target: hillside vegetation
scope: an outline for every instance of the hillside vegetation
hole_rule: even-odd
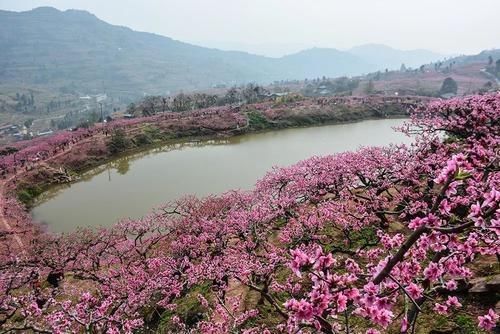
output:
[[[263,57],[242,52],[218,50],[196,46],[154,34],[134,31],[125,27],[111,25],[84,11],[73,10],[63,11],[48,7],[43,7],[25,12],[0,11],[0,127],[15,125],[20,132],[26,121],[32,126],[17,134],[18,138],[27,138],[30,131],[34,135],[94,122],[100,119],[101,107],[105,117],[117,111],[124,113],[128,104],[146,96],[173,96],[180,91],[193,91],[224,94],[225,90],[252,82],[264,85],[272,92],[297,91],[307,96],[392,94],[437,96],[443,81],[450,76],[458,83],[458,95],[491,90],[498,86],[499,70],[495,63],[500,57],[498,50],[486,51],[474,56],[462,56],[441,62],[442,55],[424,50],[401,51],[382,45],[373,44],[356,47],[346,51],[331,49],[314,48],[278,58]],[[0,142],[4,143],[13,139],[7,135],[0,132]],[[424,72],[419,70],[420,64],[426,64]]]
[[[165,205],[140,220],[127,219],[108,229],[89,230],[81,229],[71,234],[57,235],[41,231],[18,202],[8,196],[1,198],[0,222],[17,228],[5,230],[5,241],[0,246],[0,328],[9,331],[113,333],[248,333],[325,333],[448,333],[481,333],[495,329],[499,316],[495,311],[499,281],[498,268],[500,207],[500,168],[498,158],[500,94],[492,94],[435,102],[414,111],[412,120],[401,131],[418,137],[413,145],[362,149],[330,156],[309,158],[290,167],[274,169],[258,182],[254,191],[234,191],[201,199],[190,196]],[[92,136],[105,136],[106,129],[96,128],[54,138],[6,152],[4,160],[10,163],[8,181],[16,189],[12,175],[25,168],[14,154],[33,156],[39,151],[60,160],[59,166],[72,157],[84,154],[78,141],[97,151]],[[216,117],[227,116],[233,126],[245,120],[232,110],[222,113],[211,110]],[[109,140],[126,148],[124,132]],[[250,110],[252,121],[261,124],[264,116]],[[138,131],[144,120],[128,122]],[[184,123],[188,128],[194,120],[185,115]],[[167,114],[153,118],[158,124],[160,119],[174,114]],[[199,110],[198,116],[205,116],[210,110]],[[38,165],[32,172],[44,173]]]
[[[105,92],[114,96],[141,96],[144,92],[150,94],[164,94],[168,91],[189,90],[206,88],[219,84],[230,85],[251,82],[269,83],[275,80],[312,78],[322,76],[358,75],[386,67],[398,68],[403,60],[422,63],[439,59],[440,55],[430,52],[403,52],[382,46],[382,57],[371,57],[374,51],[353,53],[331,49],[312,49],[276,59],[239,52],[223,51],[195,46],[158,35],[139,32],[123,27],[110,25],[87,12],[72,10],[63,12],[47,7],[25,12],[0,11],[0,24],[2,28],[0,35],[0,84],[15,84],[46,86],[65,92],[77,91],[82,93]]]

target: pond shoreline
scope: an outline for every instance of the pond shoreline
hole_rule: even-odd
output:
[[[30,212],[34,205],[39,204],[39,196],[57,184],[74,184],[85,173],[120,157],[147,151],[153,148],[174,143],[229,138],[239,135],[253,133],[262,133],[284,129],[346,124],[375,119],[408,118],[409,109],[427,103],[429,100],[410,96],[385,100],[379,97],[348,100],[339,104],[339,99],[315,99],[277,105],[270,103],[264,104],[248,105],[238,108],[222,107],[176,114],[171,113],[152,116],[126,122],[110,123],[112,127],[124,128],[128,138],[134,143],[133,147],[129,147],[119,154],[110,154],[107,145],[109,139],[107,127],[102,126],[93,129],[93,134],[63,148],[64,151],[37,163],[29,169],[20,168],[15,174],[4,176],[2,183],[2,199],[3,221],[16,220],[21,227],[12,231],[4,226],[3,233],[16,234],[16,230],[25,230],[36,229],[38,224],[33,224]],[[136,140],[149,128],[153,128],[160,136],[147,143]],[[5,201],[13,203],[10,209],[5,209]],[[13,218],[19,215],[23,218]]]
[[[97,224],[107,225],[123,217],[139,218],[159,205],[191,194],[201,198],[212,194],[216,195],[232,189],[251,190],[256,182],[275,166],[282,167],[289,166],[315,155],[320,156],[355,150],[361,146],[376,146],[406,142],[403,134],[392,131],[392,127],[400,126],[404,120],[394,120],[369,120],[352,124],[338,124],[327,126],[289,129],[281,131],[270,131],[209,140],[189,140],[150,147],[146,150],[122,155],[102,166],[81,175],[80,182],[53,187],[38,198],[33,213],[36,219],[56,228],[66,230],[70,228],[64,217],[73,216],[70,223],[81,226]],[[129,195],[122,195],[128,189],[134,189]],[[85,208],[92,208],[92,212],[85,214]]]
[[[84,169],[77,171],[72,179],[64,183],[53,183],[45,187],[42,193],[36,196],[31,203],[26,203],[27,210],[30,210],[46,201],[43,197],[46,192],[50,191],[55,187],[71,186],[73,184],[80,182],[86,177],[91,177],[99,173],[108,168],[107,165],[123,158],[134,158],[146,154],[153,150],[173,145],[180,145],[192,143],[216,141],[232,138],[242,137],[249,134],[262,134],[294,129],[316,128],[337,125],[342,125],[359,123],[372,120],[377,120],[408,119],[407,115],[396,115],[384,118],[370,117],[349,121],[338,122],[334,121],[309,125],[294,126],[273,128],[236,133],[225,133],[221,136],[220,134],[203,136],[191,136],[175,139],[170,139],[148,145],[133,148],[115,155],[107,156],[106,160],[100,161],[97,164],[88,166]]]

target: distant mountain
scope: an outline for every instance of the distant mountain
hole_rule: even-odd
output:
[[[252,82],[268,83],[277,80],[313,78],[322,76],[333,77],[345,75],[354,75],[401,66],[402,61],[410,67],[442,58],[438,55],[424,50],[401,51],[378,45],[364,46],[347,51],[314,48],[279,58],[272,58],[234,51],[224,51],[196,46],[154,34],[134,31],[125,27],[111,25],[84,11],[74,10],[61,11],[48,7],[42,7],[26,12],[0,11],[0,86],[42,87],[56,91],[86,94],[105,92],[116,97],[133,98],[144,94],[164,94],[169,91],[204,89],[219,84],[231,85]]]
[[[489,50],[485,50],[476,55],[462,55],[450,58],[443,62],[444,65],[451,63],[462,65],[466,65],[476,63],[487,62],[490,56],[494,60],[500,59],[500,49],[493,49]]]
[[[385,45],[375,44],[365,44],[367,45],[358,46],[351,49],[348,52],[360,58],[373,65],[375,65],[380,69],[399,69],[402,63],[407,67],[411,67],[415,68],[428,63],[436,61],[443,58],[443,55],[431,51],[419,49],[406,51],[394,49]]]
[[[218,83],[238,83],[250,81],[267,81],[273,79],[273,64],[269,59],[240,52],[223,52],[218,50],[199,47],[154,34],[133,31],[127,28],[107,24],[88,12],[72,10],[62,12],[52,8],[44,7],[20,13],[0,11],[0,82],[5,83],[51,86],[58,89],[77,90],[83,93],[101,92],[105,91],[112,94],[139,95],[143,93],[164,93],[170,90],[206,88]]]
[[[367,62],[362,58],[343,51],[329,48],[313,48],[290,55],[285,56],[278,59],[281,71],[284,71],[284,77],[297,79],[302,78],[315,78],[324,76],[331,77],[358,75],[379,69],[378,65],[374,65]]]

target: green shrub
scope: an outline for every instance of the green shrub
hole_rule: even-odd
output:
[[[152,126],[149,125],[144,128],[143,133],[147,136],[153,140],[161,140],[165,139],[165,135],[159,128]]]
[[[176,307],[174,311],[167,311],[162,314],[158,328],[158,333],[168,333],[173,332],[177,329],[175,324],[173,324],[171,320],[174,315],[178,316],[184,324],[185,323],[189,328],[195,327],[197,323],[203,319],[208,309],[202,306],[198,298],[198,295],[203,295],[208,301],[210,293],[210,284],[206,284],[198,285],[193,287],[182,297],[175,301]]]
[[[456,318],[456,323],[459,327],[459,332],[463,334],[475,334],[480,333],[477,328],[474,320],[470,317],[466,315],[458,315]]]
[[[457,83],[453,78],[449,77],[447,77],[443,82],[442,86],[439,92],[440,95],[449,94],[457,94],[458,87]]]
[[[135,136],[133,142],[138,146],[143,146],[151,144],[153,141],[151,137],[144,133],[142,133]]]
[[[264,115],[256,111],[253,111],[248,113],[249,125],[250,128],[257,130],[262,130],[267,129],[271,127],[271,124]]]
[[[287,120],[291,125],[296,126],[310,126],[316,124],[321,123],[311,117],[307,115],[291,115]]]
[[[126,137],[125,131],[121,129],[117,129],[111,134],[111,138],[110,140],[107,144],[108,149],[111,154],[116,154],[124,151],[128,148],[129,148],[131,144],[130,140]]]
[[[36,186],[26,186],[28,187],[23,187],[18,191],[17,196],[20,201],[26,205],[27,205],[31,204],[36,197],[40,195],[43,191],[40,187]]]

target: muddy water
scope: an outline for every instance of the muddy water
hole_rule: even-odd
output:
[[[122,218],[129,217],[138,218],[160,204],[188,194],[195,194],[201,196],[220,193],[232,189],[249,189],[274,166],[286,166],[314,155],[325,155],[348,150],[354,150],[362,146],[377,146],[410,141],[403,134],[395,132],[392,127],[402,124],[402,119],[388,119],[386,120],[371,120],[355,123],[305,128],[300,128],[244,135],[227,139],[167,145],[137,154],[117,159],[86,174],[81,181],[68,186],[57,187],[44,194],[40,203],[32,212],[35,219],[48,225],[49,230],[63,232],[74,230],[78,226],[84,227],[110,225]]]

